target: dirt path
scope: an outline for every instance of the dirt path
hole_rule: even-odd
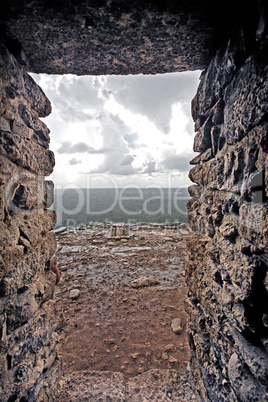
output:
[[[86,372],[108,372],[110,376],[119,376],[129,383],[130,379],[141,374],[151,370],[164,374],[163,370],[168,370],[168,379],[185,372],[189,358],[189,351],[186,332],[187,316],[184,310],[184,299],[186,290],[183,274],[183,268],[186,260],[185,247],[186,234],[169,230],[136,230],[132,228],[129,239],[118,240],[110,239],[111,231],[100,226],[64,233],[58,236],[58,262],[62,277],[56,293],[57,304],[62,316],[60,337],[64,376],[70,378],[76,375],[78,384],[83,376],[81,372],[87,377]],[[181,333],[177,334],[171,329],[171,322],[178,317],[181,321]],[[134,281],[142,277],[149,278],[151,286],[141,287]],[[102,400],[100,399],[83,399],[87,400]]]

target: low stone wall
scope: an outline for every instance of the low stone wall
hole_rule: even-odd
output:
[[[56,250],[55,234],[51,232],[56,222],[55,212],[45,209],[53,203],[53,183],[45,181],[44,177],[52,172],[54,164],[54,157],[52,152],[48,150],[49,138],[49,130],[39,118],[49,115],[51,108],[50,103],[40,88],[24,70],[20,67],[15,59],[4,47],[0,45],[0,216],[0,349],[0,401],[36,401],[38,397],[45,399],[46,389],[51,396],[59,378],[60,365],[57,354],[57,334],[55,330],[57,323],[55,304],[53,297],[55,282],[55,276],[49,269],[50,260]]]
[[[268,123],[268,102],[267,27],[263,15],[251,37],[241,31],[236,40],[230,40],[226,49],[219,52],[203,73],[197,94],[192,103],[192,112],[197,132],[194,143],[194,150],[201,153],[191,162],[194,166],[190,173],[190,178],[195,184],[189,190],[192,197],[188,204],[189,223],[195,234],[188,242],[190,257],[186,272],[186,280],[189,290],[187,309],[190,316],[189,337],[192,353],[191,366],[194,386],[202,401],[268,401],[267,392],[268,357],[267,353],[268,319],[267,293],[268,289],[267,260],[268,240],[267,196],[268,172],[267,141]]]

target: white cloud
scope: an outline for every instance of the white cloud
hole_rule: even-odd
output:
[[[147,117],[151,121],[153,122],[160,131],[166,134],[170,131],[170,122],[172,115],[172,106],[176,103],[189,104],[193,96],[196,86],[196,80],[200,72],[194,73],[185,72],[179,74],[173,73],[162,75],[152,75],[148,76],[144,75],[128,76],[107,76],[105,84],[106,97],[110,98],[113,97],[116,102],[120,104],[133,113],[137,113]],[[195,74],[195,79],[192,78]]]
[[[103,161],[98,166],[91,170],[92,172],[99,173],[110,173],[121,174],[125,175],[134,173],[134,169],[131,164],[135,158],[129,154],[129,150],[126,142],[124,138],[126,127],[123,121],[116,115],[110,114],[112,113],[107,113],[102,119],[102,123],[100,131],[100,135],[102,139],[103,143],[103,149],[107,149],[106,150]]]
[[[52,103],[52,114],[44,120],[51,131],[51,149],[55,152],[56,166],[52,179],[61,184],[71,182],[87,187],[89,177],[100,187],[105,180],[93,180],[96,175],[113,175],[121,185],[128,182],[139,183],[165,183],[172,171],[177,183],[189,183],[187,176],[190,161],[193,156],[192,148],[194,131],[190,111],[190,102],[196,91],[200,72],[193,72],[148,76],[114,76],[90,77],[39,75],[33,74],[34,78],[43,89]],[[79,158],[74,157],[70,159],[70,155],[79,154]]]

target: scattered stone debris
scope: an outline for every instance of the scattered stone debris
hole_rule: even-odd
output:
[[[161,356],[163,360],[168,360],[169,358],[168,354],[164,352],[164,354],[163,352]]]
[[[139,355],[139,353],[135,353],[131,354],[131,356],[133,359],[137,359],[137,358]]]
[[[166,345],[164,349],[166,353],[167,352],[175,352],[176,350],[176,346],[173,344],[168,344],[170,345]]]
[[[178,359],[174,358],[176,357],[170,356],[169,357],[169,362],[172,363],[178,363]]]
[[[78,289],[72,289],[70,292],[69,297],[70,295],[70,298],[74,300],[78,298],[80,294],[80,290]]]
[[[180,318],[176,318],[172,320],[171,327],[174,333],[179,334],[183,333],[182,332],[181,320]]]
[[[150,278],[144,277],[140,277],[132,282],[131,285],[132,288],[140,288],[145,287],[154,286],[159,284],[159,281],[153,277],[148,277]]]

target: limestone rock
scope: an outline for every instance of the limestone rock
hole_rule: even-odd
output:
[[[173,344],[169,344],[167,345],[166,345],[164,349],[166,353],[167,352],[175,352],[176,350],[176,346]]]
[[[168,354],[165,352],[163,352],[161,356],[162,359],[164,360],[168,360],[169,358]]]
[[[60,234],[65,232],[67,228],[65,227],[67,226],[63,226],[61,227],[60,227],[56,229],[54,229],[54,233],[56,234]]]
[[[172,363],[178,363],[178,359],[174,358],[176,357],[170,356],[169,357],[169,362]]]
[[[135,359],[133,360],[137,359],[138,355],[139,357],[139,353],[134,353],[132,354],[131,355],[132,359]]]
[[[145,287],[154,286],[159,284],[159,281],[153,277],[141,277],[135,280],[131,283],[131,287],[136,288],[140,288]]]
[[[80,294],[80,290],[78,289],[72,289],[71,291],[70,289],[69,297],[73,300],[77,299],[78,298]]]
[[[182,330],[181,322],[180,318],[175,318],[172,320],[171,327],[174,333],[179,334],[181,334],[183,329]]]

